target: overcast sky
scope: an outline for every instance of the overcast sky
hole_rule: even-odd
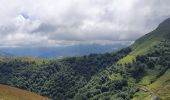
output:
[[[58,46],[80,44],[97,43],[101,44],[114,43],[114,41],[133,41],[136,39],[152,30],[158,26],[158,24],[170,16],[170,0],[0,0],[0,47],[29,46]]]

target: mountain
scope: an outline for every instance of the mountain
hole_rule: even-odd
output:
[[[117,63],[120,63],[121,61],[121,63],[125,61],[125,63],[128,58],[129,61],[127,62],[132,62],[132,58],[133,59],[138,55],[142,55],[146,54],[152,50],[149,49],[154,49],[153,47],[160,44],[164,41],[168,41],[169,43],[170,31],[170,18],[167,19],[160,24],[159,25],[156,29],[140,38],[136,40],[134,44],[129,47],[133,49],[133,50],[129,55]]]
[[[17,88],[4,85],[1,85],[0,83],[0,90],[1,88],[0,93],[0,100],[48,100],[48,99],[41,96],[37,95],[34,93],[23,90]]]
[[[136,41],[132,46],[133,50],[132,54],[137,55],[144,54],[152,47],[156,45],[160,45],[158,44],[161,43],[163,41],[169,41],[170,31],[170,27],[169,29],[170,25],[170,18],[166,20],[159,25],[158,28],[157,28],[153,31],[148,34],[147,34],[139,39],[137,40]]]
[[[134,100],[149,100],[153,97],[158,97],[162,100],[169,100],[170,98],[170,74],[170,61],[170,18],[169,18],[164,21],[153,31],[149,33],[137,40],[136,41],[133,45],[129,46],[132,48],[132,52],[131,52],[125,57],[116,63],[119,64],[123,64],[132,63],[134,59],[135,60],[143,60],[142,62],[145,63],[148,68],[145,68],[145,73],[142,78],[141,78],[137,84],[140,88],[140,91],[137,92],[134,97]],[[142,58],[139,59],[139,57],[144,57],[141,59]]]
[[[16,58],[0,58],[0,83],[3,84],[8,84],[6,85],[17,87],[40,94],[40,95],[49,97],[53,100],[118,100],[170,100],[170,19],[168,19],[163,22],[153,31],[136,40],[135,43],[130,46],[120,50],[116,52],[105,53],[101,54],[90,54],[85,56],[73,57],[68,57],[61,59],[49,60],[33,58],[24,57]]]
[[[137,96],[137,99],[145,97],[145,99],[148,99],[149,97],[150,96],[156,95],[162,99],[163,100],[169,100],[170,98],[170,76],[170,61],[169,63],[170,59],[170,18],[169,18],[163,22],[152,32],[137,40],[135,44],[133,46],[132,44],[133,52],[130,54],[142,55],[147,55],[147,57],[151,60],[154,66],[154,68],[150,68],[152,69],[146,71],[146,73],[139,83],[141,85],[143,85],[148,89],[148,94],[143,93],[142,91],[139,91],[139,96]],[[151,67],[152,65],[152,64],[150,65]],[[149,94],[150,92],[150,95],[147,95]],[[143,46],[143,50],[142,48]],[[140,51],[139,49],[140,47]],[[142,95],[144,96],[141,96]]]
[[[1,49],[0,52],[0,57],[12,57],[15,56],[11,54],[3,51]]]
[[[60,58],[76,56],[89,55],[87,54],[95,53],[99,54],[100,53],[113,52],[113,51],[115,52],[125,47],[127,47],[130,42],[129,42],[126,44],[121,43],[109,44],[102,45],[96,44],[90,44],[78,45],[66,46],[50,47],[34,47],[30,48],[24,47],[8,48],[1,48],[0,50],[5,51],[11,54],[15,55],[15,57],[28,57],[45,58]]]

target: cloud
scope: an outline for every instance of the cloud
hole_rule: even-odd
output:
[[[76,44],[97,43],[112,43],[115,41],[133,41],[136,39],[152,30],[158,26],[158,24],[170,16],[170,1],[168,0],[121,0],[59,0],[25,0],[27,1],[19,0],[0,0],[0,14],[0,38],[1,36],[0,45],[1,47],[8,46],[53,46],[72,45]]]

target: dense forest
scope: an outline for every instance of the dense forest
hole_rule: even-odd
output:
[[[4,84],[6,84],[24,89],[38,93],[44,96],[47,96],[54,99],[64,99],[73,98],[79,89],[83,87],[84,85],[88,83],[92,76],[99,72],[103,70],[108,66],[110,66],[126,55],[130,50],[131,49],[127,48],[120,51],[115,54],[114,53],[98,54],[92,54],[87,56],[77,57],[66,58],[61,60],[51,60],[47,61],[45,60],[40,61],[32,60],[30,61],[26,60],[22,60],[25,58],[7,59],[2,59],[0,65],[0,82]],[[28,58],[26,59],[30,59],[32,58]]]
[[[169,76],[170,60],[170,19],[168,19],[161,23],[157,29],[137,40],[134,44],[115,53],[95,54],[91,54],[86,56],[76,57],[71,57],[62,59],[54,60],[47,60],[28,58],[1,58],[0,63],[0,83],[9,85],[35,92],[43,96],[46,96],[54,100],[133,100],[151,100],[152,98],[156,98],[155,100],[159,98],[165,100],[169,100],[170,90],[170,80]]]

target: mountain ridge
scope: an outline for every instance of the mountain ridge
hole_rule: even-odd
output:
[[[92,53],[100,54],[101,53],[111,52],[115,52],[125,47],[127,47],[127,45],[122,45],[124,44],[118,43],[114,43],[116,44],[107,44],[103,45],[95,44],[84,44],[80,45],[66,46],[50,47],[31,47],[29,48],[25,47],[21,47],[7,48],[9,47],[4,48],[0,48],[1,51],[5,51],[6,52],[14,55],[14,57],[32,57],[36,58],[51,59],[60,58],[70,57],[79,56],[88,55]],[[128,44],[130,42],[126,43]]]
[[[169,29],[170,23],[170,18],[167,19],[158,25],[158,27],[154,30],[146,34],[135,41],[135,42],[129,47],[132,48],[132,52],[128,55],[119,61],[118,64],[131,63],[132,63],[133,60],[135,60],[135,58],[137,55],[141,55],[145,54],[154,46],[159,44],[160,42],[165,40],[169,38],[170,36],[170,27]],[[128,62],[127,60],[128,58]]]

